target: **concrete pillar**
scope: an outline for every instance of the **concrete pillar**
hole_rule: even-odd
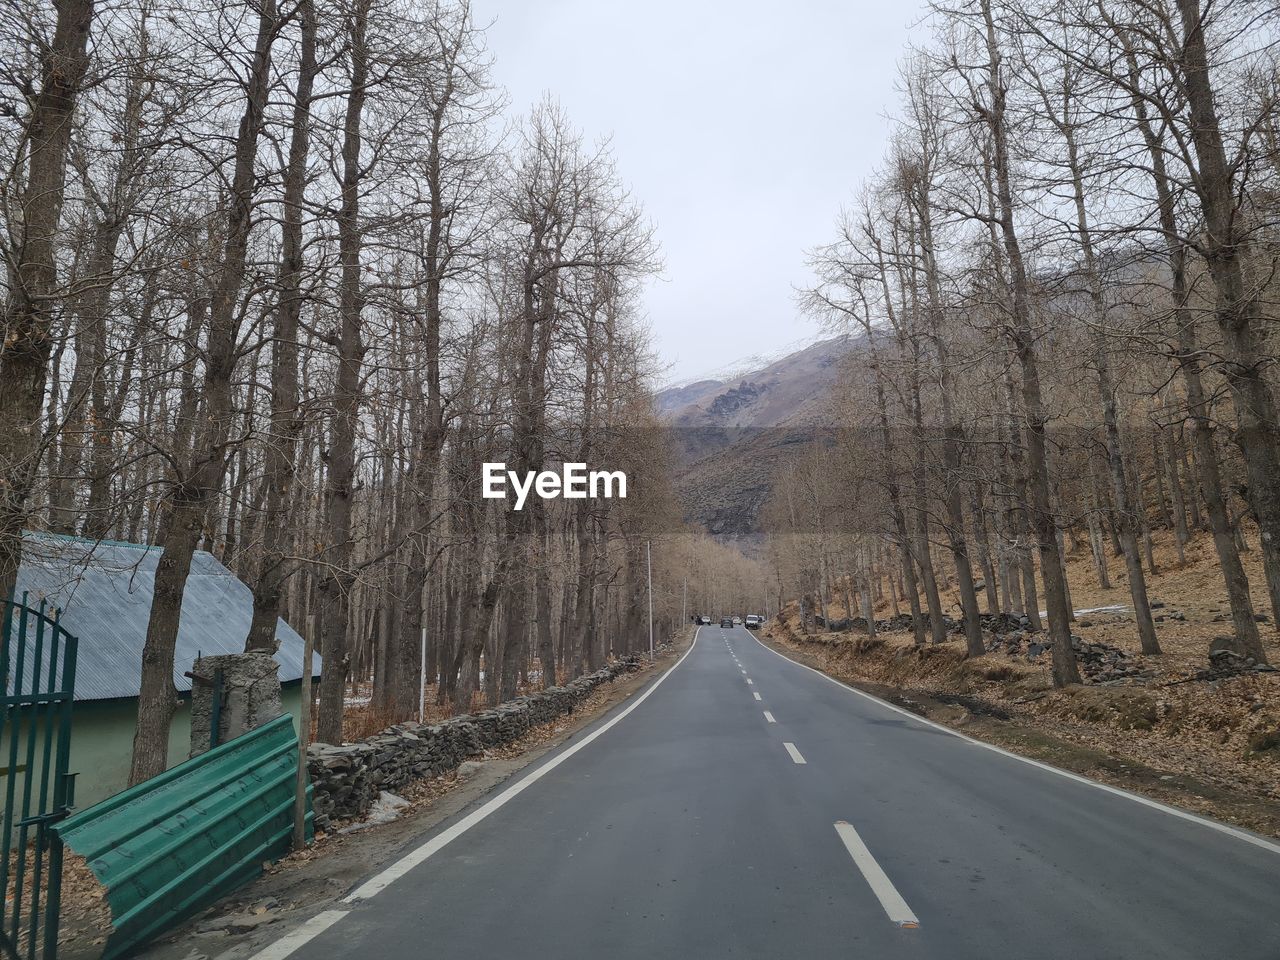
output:
[[[190,756],[194,757],[208,750],[212,743],[211,735],[215,713],[218,718],[217,743],[221,744],[270,721],[283,714],[278,666],[270,653],[252,652],[202,657],[195,661],[192,672],[191,743]]]

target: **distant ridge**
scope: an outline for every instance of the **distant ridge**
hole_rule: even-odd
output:
[[[660,389],[660,394],[698,384],[714,382],[725,383],[768,367],[779,361],[803,352],[811,347],[827,344],[834,344],[849,338],[845,334],[836,337],[817,340],[813,336],[799,338],[767,353],[758,353],[736,359],[717,367],[705,370],[699,373],[663,383]]]
[[[813,435],[817,427],[830,422],[829,398],[839,375],[841,361],[861,346],[858,338],[840,336],[811,343],[762,364],[729,376],[700,378],[663,389],[656,396],[657,410],[673,431],[678,458],[677,483],[686,518],[723,540],[752,542],[758,537],[758,512],[769,496],[774,465],[786,448]]]

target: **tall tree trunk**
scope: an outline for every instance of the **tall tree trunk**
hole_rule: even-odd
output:
[[[1080,675],[1073,651],[1064,572],[1058,551],[1055,520],[1051,511],[1045,430],[1046,423],[1022,252],[1015,224],[1005,112],[1005,93],[1002,56],[998,48],[990,0],[981,0],[989,61],[989,83],[990,103],[984,108],[994,147],[993,165],[999,204],[998,216],[1010,273],[1012,300],[1009,334],[1021,373],[1023,411],[1027,420],[1027,467],[1031,517],[1039,551],[1053,657],[1052,676],[1055,687],[1080,682]]]
[[[908,345],[906,334],[899,334],[899,350],[908,363],[908,402],[916,439],[917,456],[915,462],[915,523],[913,557],[916,561],[929,613],[929,626],[932,642],[941,643],[946,641],[946,628],[931,553],[925,471],[928,459],[925,446],[918,372],[918,350],[913,343]]]
[[[1005,390],[1009,427],[1009,457],[1015,495],[1011,500],[1008,513],[1008,525],[1012,535],[1012,550],[1015,563],[1014,580],[1017,595],[1021,600],[1023,613],[1028,619],[1031,629],[1037,631],[1041,629],[1038,594],[1031,551],[1032,529],[1028,520],[1029,506],[1031,501],[1030,484],[1024,452],[1024,436],[1019,416],[1020,408],[1011,366],[1006,369]]]
[[[1189,292],[1186,273],[1186,250],[1178,234],[1175,196],[1166,168],[1164,150],[1149,120],[1144,102],[1135,96],[1134,103],[1138,125],[1150,158],[1152,175],[1171,273],[1171,294],[1176,332],[1175,355],[1186,392],[1186,412],[1200,496],[1204,503],[1230,606],[1234,631],[1234,648],[1240,653],[1266,663],[1266,655],[1257,628],[1248,579],[1239,556],[1234,529],[1227,507],[1214,438],[1214,426],[1201,374],[1202,354],[1197,341],[1194,312],[1188,306]],[[1129,67],[1132,80],[1137,80],[1136,63],[1130,55]],[[1192,497],[1193,519],[1196,500]]]
[[[56,309],[57,279],[55,244],[65,192],[65,176],[76,101],[88,63],[87,44],[94,11],[94,0],[55,0],[56,16],[53,36],[43,60],[40,91],[36,94],[25,133],[27,164],[20,215],[8,222],[18,259],[10,265],[0,348],[0,603],[12,595],[21,559],[23,528],[26,522],[29,495],[44,450],[41,423]]]
[[[297,468],[298,441],[305,424],[300,405],[298,381],[298,336],[303,300],[304,251],[302,221],[310,141],[311,105],[317,66],[317,20],[313,0],[301,0],[297,9],[300,23],[300,49],[288,159],[284,174],[282,222],[282,248],[272,346],[270,438],[265,453],[266,506],[262,520],[262,541],[253,588],[253,615],[243,648],[274,652],[283,585],[288,574],[285,539],[288,529]]]
[[[105,374],[107,309],[114,284],[116,251],[125,223],[125,216],[115,210],[101,210],[96,217],[90,248],[89,262],[83,282],[86,288],[74,300],[76,356],[67,403],[68,411],[56,470],[50,478],[50,528],[56,532],[70,535],[76,532],[79,513],[75,506],[76,491],[98,419],[106,415],[104,382]],[[118,182],[110,189],[113,196],[122,188]],[[126,132],[126,140],[136,141],[136,133]],[[135,113],[137,108],[126,107],[126,114]],[[122,167],[130,161],[127,156],[122,162]]]
[[[1163,430],[1165,443],[1164,457],[1167,467],[1170,490],[1174,532],[1180,566],[1186,564],[1185,547],[1189,539],[1189,533],[1184,491],[1179,469],[1178,443],[1175,430],[1170,427]]]
[[[911,612],[914,641],[917,646],[923,646],[926,641],[926,630],[920,602],[920,589],[916,574],[917,561],[913,551],[912,538],[908,530],[898,471],[897,448],[889,418],[885,387],[885,375],[876,341],[876,335],[869,306],[864,299],[859,317],[866,335],[873,376],[877,413],[883,448],[887,490],[896,539],[900,551],[904,585]],[[886,272],[883,254],[877,241],[878,274],[885,305],[894,326],[893,301]]]
[[[1092,506],[1088,513],[1088,522],[1090,534],[1090,543],[1100,587],[1105,590],[1111,588],[1106,552],[1100,518],[1102,511],[1101,500],[1098,488],[1097,473],[1092,464],[1093,459],[1090,455],[1090,485],[1092,497]]]
[[[440,365],[442,319],[441,292],[448,265],[446,241],[454,210],[447,199],[442,147],[448,114],[453,102],[455,61],[450,59],[441,66],[448,72],[438,100],[432,105],[430,139],[424,173],[428,196],[427,227],[422,255],[423,291],[422,306],[423,324],[420,346],[425,375],[425,409],[410,476],[415,517],[410,537],[408,570],[409,598],[404,611],[404,627],[398,648],[397,710],[404,716],[415,700],[423,616],[421,590],[425,587],[429,568],[428,537],[436,483],[445,436],[445,414]],[[457,56],[456,48],[445,52],[446,59]]]
[[[571,677],[581,676],[585,663],[587,671],[595,668],[591,624],[597,573],[596,547],[593,526],[595,521],[589,499],[583,498],[577,501],[574,511],[574,544],[576,548],[577,572],[573,610],[570,629],[569,652],[573,659]],[[583,390],[578,455],[580,462],[591,463],[596,417],[598,364],[595,314],[587,310],[584,319],[583,354]]]
[[[1080,245],[1093,309],[1093,357],[1096,369],[1099,400],[1102,408],[1106,450],[1131,599],[1133,603],[1141,650],[1148,655],[1160,653],[1143,570],[1134,529],[1134,516],[1143,509],[1140,497],[1135,505],[1129,502],[1130,479],[1127,473],[1121,442],[1116,398],[1107,339],[1107,308],[1094,252],[1091,228],[1087,213],[1083,175],[1074,129],[1069,119],[1072,90],[1069,84],[1064,86],[1063,117],[1059,124],[1067,149],[1068,166],[1071,173],[1075,208],[1077,241]]]
[[[1176,0],[1180,16],[1183,59],[1181,65],[1190,118],[1189,129],[1200,168],[1192,179],[1204,219],[1205,232],[1201,241],[1216,295],[1214,312],[1225,355],[1222,367],[1235,406],[1237,425],[1234,435],[1247,469],[1249,501],[1258,524],[1273,618],[1280,623],[1280,431],[1276,406],[1266,373],[1269,353],[1262,342],[1263,332],[1270,322],[1260,302],[1260,288],[1246,278],[1245,261],[1251,248],[1244,234],[1246,213],[1238,207],[1237,189],[1220,130],[1204,35],[1205,10],[1199,0]]]
[[[927,286],[927,313],[936,354],[943,426],[943,497],[947,518],[945,527],[952,555],[960,594],[967,654],[976,657],[986,653],[981,628],[980,615],[970,559],[962,504],[961,447],[964,437],[963,427],[955,413],[953,394],[954,388],[948,347],[941,320],[942,300],[933,242],[931,200],[928,190],[928,169],[921,173],[921,184],[915,192],[921,251]]]
[[[323,665],[317,733],[318,741],[334,744],[343,743],[344,684],[350,665],[350,615],[351,593],[355,578],[352,569],[352,502],[356,462],[355,440],[361,402],[362,367],[365,350],[362,327],[363,294],[361,276],[362,229],[360,215],[362,123],[368,77],[367,27],[371,0],[357,0],[348,15],[347,25],[351,71],[343,128],[341,201],[337,224],[340,267],[338,357],[326,492],[327,547],[322,556],[325,566],[319,585],[319,616]]]
[[[190,454],[160,505],[159,538],[163,544],[154,579],[154,592],[142,656],[141,684],[129,784],[133,785],[157,775],[166,769],[170,724],[177,696],[173,684],[174,655],[184,589],[208,511],[219,491],[225,470],[226,451],[233,419],[233,390],[239,327],[236,307],[244,277],[248,241],[252,220],[255,180],[254,165],[269,87],[272,42],[276,34],[276,11],[273,0],[266,0],[260,10],[257,35],[246,91],[247,98],[236,141],[233,176],[224,247],[211,298],[202,389],[203,408]]]
[[[971,501],[971,513],[979,557],[980,567],[982,571],[987,613],[993,616],[1000,612],[1000,603],[997,582],[997,576],[992,559],[987,524],[987,515],[985,506],[983,489],[984,485],[981,480],[975,480],[973,487]]]

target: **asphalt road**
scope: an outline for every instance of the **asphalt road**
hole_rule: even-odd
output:
[[[544,760],[522,779],[404,850],[405,858],[374,873],[344,901],[258,954],[259,960],[440,957],[617,958],[1009,958],[1265,960],[1280,959],[1280,846],[988,749],[840,685],[767,649],[743,628],[702,627],[694,646],[677,667]]]

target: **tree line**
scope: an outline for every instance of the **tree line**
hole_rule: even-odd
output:
[[[792,475],[769,508],[776,566],[814,609],[836,599],[841,583],[871,604],[889,590],[909,607],[917,644],[946,637],[941,580],[954,584],[968,652],[983,653],[982,615],[1015,611],[1049,632],[1055,685],[1080,682],[1071,641],[1072,606],[1064,559],[1068,548],[1089,549],[1100,583],[1110,586],[1109,556],[1121,560],[1142,651],[1161,652],[1146,580],[1156,569],[1151,528],[1170,530],[1180,559],[1192,531],[1211,533],[1230,607],[1233,649],[1265,662],[1258,620],[1280,618],[1280,472],[1273,343],[1280,151],[1275,9],[1252,0],[965,0],[931,6],[931,40],[904,61],[887,155],[839,219],[837,238],[812,252],[813,282],[800,294],[805,309],[858,340],[833,404],[838,429],[785,469]],[[1249,583],[1240,554],[1260,550],[1265,582]]]
[[[549,95],[515,119],[492,81],[484,36],[465,0],[270,0],[181,3],[5,0],[0,105],[0,213],[5,271],[0,369],[0,596],[11,595],[28,529],[154,545],[160,549],[145,643],[131,782],[162,772],[176,696],[172,679],[182,597],[196,549],[212,551],[253,589],[253,616],[244,649],[274,651],[278,616],[313,634],[322,658],[317,737],[341,743],[348,685],[371,681],[376,706],[389,723],[417,713],[422,637],[433,697],[460,710],[511,697],[521,682],[546,685],[597,667],[609,655],[647,647],[648,568],[652,565],[660,639],[673,631],[689,602],[687,581],[715,546],[682,535],[650,393],[654,371],[638,295],[661,264],[650,224],[620,177],[606,143],[589,143]],[[481,495],[481,464],[495,460],[521,472],[571,460],[628,473],[628,499],[531,501],[521,512]]]

